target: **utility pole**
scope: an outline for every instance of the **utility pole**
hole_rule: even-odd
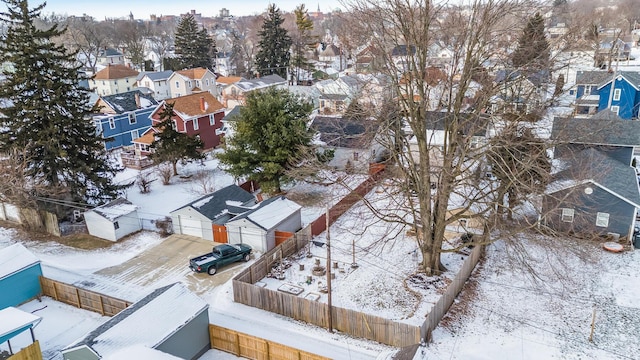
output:
[[[328,302],[328,328],[330,333],[333,333],[332,318],[332,304],[331,273],[331,259],[330,236],[330,227],[329,208],[327,205],[326,212],[326,235],[327,257],[326,265],[327,273],[327,280]]]

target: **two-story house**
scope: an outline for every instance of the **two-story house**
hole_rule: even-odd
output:
[[[137,86],[141,88],[142,87],[148,88],[152,92],[155,99],[158,100],[163,100],[171,97],[171,92],[169,84],[169,78],[174,72],[170,70],[159,72],[148,72],[140,73],[137,80]]]
[[[494,79],[494,83],[499,93],[491,99],[491,111],[494,113],[529,113],[535,111],[540,105],[546,101],[547,91],[547,87],[550,77],[549,72],[544,70],[533,72],[523,72],[519,70],[507,69],[498,71]]]
[[[150,114],[155,109],[158,104],[151,96],[144,95],[138,90],[113,95],[102,96],[97,100],[95,105],[98,110],[97,114],[93,116],[93,120],[98,132],[104,140],[105,149],[110,150],[133,145],[133,141],[150,128],[151,124]]]
[[[98,95],[103,96],[117,94],[131,91],[137,87],[137,77],[139,72],[124,65],[117,65],[108,65],[103,69],[96,73],[94,77],[89,82],[90,88],[95,91]]]
[[[222,94],[223,104],[228,108],[232,108],[238,105],[243,105],[246,94],[252,91],[277,86],[286,85],[286,80],[278,75],[275,74],[249,80],[242,80],[231,84],[225,87]]]
[[[150,146],[155,139],[155,134],[161,131],[157,126],[161,123],[160,114],[164,109],[167,103],[173,104],[174,115],[173,116],[174,128],[179,132],[184,133],[192,137],[198,137],[203,143],[202,151],[212,149],[220,145],[221,139],[223,135],[220,130],[223,124],[222,119],[224,116],[224,106],[211,94],[207,92],[203,92],[164,100],[155,108],[151,115],[152,123],[152,127],[148,130],[139,138],[134,140],[135,152],[138,157],[143,157],[149,155],[151,151]]]
[[[586,115],[592,115],[598,112],[600,97],[598,87],[608,79],[612,79],[612,74],[605,71],[578,71],[576,74],[576,80],[575,89],[571,90],[575,93],[576,102],[575,109],[575,113],[577,116]]]
[[[236,76],[219,76],[216,80],[217,91],[219,100],[224,103],[223,98],[223,92],[224,88],[232,84],[236,83],[240,81],[245,81],[246,79]]]
[[[207,69],[203,68],[194,68],[192,69],[187,69],[174,72],[168,79],[171,95],[174,98],[195,93],[204,92],[209,92],[212,96],[217,96],[216,77],[214,73]]]
[[[632,166],[634,148],[640,145],[640,122],[615,119],[600,119],[596,122],[582,118],[555,118],[551,136],[556,145],[554,151],[554,166],[551,183],[544,194],[542,207],[544,224],[556,230],[586,236],[606,236],[628,242],[632,241],[636,217],[640,206],[640,193],[636,172]]]
[[[600,96],[599,101],[598,109],[601,110],[609,108],[614,113],[626,120],[633,119],[638,119],[639,115],[640,101],[640,72],[630,71],[621,71],[612,74],[610,78],[598,86],[598,92]]]
[[[121,65],[125,65],[125,58],[123,54],[119,51],[115,49],[111,48],[106,48],[99,51],[97,58],[97,63],[104,66],[109,65],[114,65],[118,64]]]

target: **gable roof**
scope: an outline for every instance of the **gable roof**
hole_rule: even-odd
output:
[[[568,187],[557,187],[558,182],[562,183],[564,181],[571,180],[573,185],[582,184],[586,182],[592,182],[607,190],[614,195],[631,204],[636,207],[640,207],[640,192],[638,186],[638,182],[635,170],[631,167],[606,155],[600,151],[594,148],[588,148],[583,150],[567,161],[569,167],[555,175],[555,184],[549,185],[552,190],[548,193],[553,193]]]
[[[173,70],[164,70],[166,71],[156,72],[147,72],[141,73],[138,77],[138,81],[142,80],[144,77],[148,77],[151,80],[155,82],[155,81],[159,81],[168,80],[169,77],[173,74]]]
[[[40,262],[40,260],[20,243],[16,243],[0,250],[0,280],[17,272]]]
[[[209,114],[214,114],[224,110],[224,106],[209,92],[201,92],[175,98],[167,99],[166,98],[165,103],[174,103],[174,112],[183,119],[194,117],[198,117]],[[201,105],[201,101],[204,101],[204,111]]]
[[[637,90],[640,91],[640,72],[630,71],[618,71],[616,74],[616,80],[620,80],[624,79],[628,83]],[[598,86],[598,90],[608,85],[613,80],[613,76],[611,76]]]
[[[97,72],[94,77],[94,80],[108,80],[121,79],[131,77],[138,77],[139,72],[128,67],[124,65],[118,64],[110,64],[103,69]]]
[[[113,221],[122,216],[128,215],[137,210],[138,206],[134,205],[129,201],[123,198],[118,198],[108,203],[103,205],[102,205],[91,210],[109,221]]]
[[[407,56],[410,51],[412,55],[416,53],[416,47],[413,45],[409,46],[405,45],[397,45],[392,49],[391,56]]]
[[[144,94],[138,90],[134,90],[132,91],[100,97],[98,103],[101,101],[115,113],[120,114],[159,105],[158,103],[153,97]]]
[[[123,54],[117,50],[113,48],[107,48],[101,51],[100,50],[99,56],[122,56]]]
[[[158,289],[119,313],[89,333],[83,338],[62,350],[63,354],[84,346],[91,349],[102,357],[107,357],[118,350],[135,345],[142,345],[150,348],[154,348],[183,327],[191,320],[208,308],[208,304],[203,300],[191,292],[182,283],[175,283]],[[145,324],[142,332],[141,324]]]
[[[247,81],[244,78],[235,76],[221,76],[216,79],[217,84],[218,83],[219,83],[227,85],[235,83],[241,81]]]
[[[370,120],[362,120],[350,119],[343,117],[334,117],[316,116],[313,120],[311,127],[319,133],[320,141],[330,146],[360,149],[369,147],[376,134],[378,128],[378,124]]]
[[[323,56],[329,56],[327,57],[339,56],[341,51],[340,50],[336,45],[332,44],[330,44],[318,55]]]
[[[606,71],[578,71],[576,75],[576,84],[579,85],[583,84],[588,85],[598,85],[607,80],[612,78],[612,74]]]
[[[286,84],[286,80],[276,74],[271,75],[249,80],[241,80],[234,84],[236,86],[240,89],[245,92],[259,89],[282,84]]]
[[[225,116],[222,120],[223,121],[227,122],[232,121],[236,121],[240,115],[241,111],[241,109],[245,107],[241,105],[237,105],[228,113]]]
[[[214,220],[228,212],[229,207],[228,202],[244,204],[255,200],[253,195],[249,192],[243,189],[237,185],[233,184],[207,195],[201,197],[171,212],[171,213],[189,207],[201,214],[209,219]]]
[[[623,120],[620,116],[613,112],[610,108],[607,108],[603,110],[590,117],[591,119],[602,120],[614,120],[618,121]]]
[[[489,124],[489,117],[481,114],[461,113],[458,116],[460,129],[465,135],[480,136],[486,136],[487,128]],[[445,125],[451,121],[456,120],[455,114],[445,112],[431,111],[426,111],[425,118],[428,130],[434,130],[445,131]]]
[[[282,196],[276,197],[270,198],[262,202],[254,209],[248,211],[232,219],[230,223],[243,219],[246,219],[264,230],[269,230],[276,226],[293,214],[302,208],[302,206]]]
[[[636,121],[609,119],[596,120],[580,118],[561,118],[555,117],[551,135],[552,139],[575,144],[609,145],[622,146],[636,146],[640,145],[640,122]]]
[[[195,68],[180,70],[176,72],[190,79],[200,79],[204,77],[207,72],[209,72],[213,75],[209,70],[201,67],[197,67],[199,68]]]

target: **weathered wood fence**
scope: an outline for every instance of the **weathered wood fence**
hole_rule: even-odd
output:
[[[300,360],[329,360],[329,358],[324,357],[310,353],[284,345],[232,330],[213,325],[209,325],[209,329],[211,344],[212,348],[231,353],[238,356],[250,359],[263,360],[291,360],[295,359]]]
[[[75,286],[67,284],[43,277],[39,277],[42,289],[44,295],[48,296],[58,301],[62,302],[87,310],[99,313],[105,316],[114,316],[132,304],[126,301],[79,288]]]
[[[37,340],[31,344],[8,358],[8,360],[42,360],[42,353],[38,342]]]

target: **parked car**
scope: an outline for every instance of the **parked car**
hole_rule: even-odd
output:
[[[237,261],[249,261],[252,248],[245,244],[223,244],[213,247],[212,253],[208,253],[194,258],[190,260],[189,265],[190,269],[195,272],[205,272],[213,276],[218,270],[224,266]]]

